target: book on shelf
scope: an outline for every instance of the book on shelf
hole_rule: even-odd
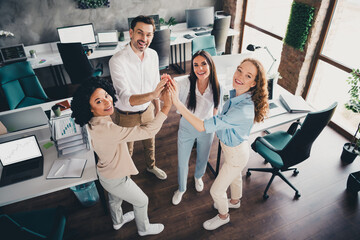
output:
[[[289,113],[312,112],[312,108],[309,105],[301,96],[297,96],[288,94],[280,94],[279,98],[280,100],[280,101]]]
[[[67,159],[59,159],[55,160],[47,176],[47,179],[71,178],[79,178],[81,177],[87,161],[86,159],[78,159],[74,158],[70,159],[71,158]]]

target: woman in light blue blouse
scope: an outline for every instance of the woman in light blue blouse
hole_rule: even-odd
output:
[[[179,99],[194,115],[203,120],[216,115],[218,111],[218,107],[222,105],[220,88],[216,72],[215,65],[209,53],[202,50],[195,53],[192,58],[191,65],[191,71],[189,77],[181,79],[177,82],[179,91]],[[175,192],[171,201],[175,205],[179,204],[187,188],[188,168],[190,155],[195,141],[197,145],[196,150],[197,154],[194,178],[196,191],[201,192],[204,186],[202,178],[205,172],[214,136],[214,132],[209,133],[205,132],[199,132],[185,119],[181,117],[179,125],[177,147],[178,145],[178,180],[179,188]]]
[[[233,90],[230,91],[230,98],[224,105],[221,113],[205,120],[201,120],[191,113],[181,102],[178,97],[178,88],[176,82],[169,78],[168,88],[172,96],[173,103],[185,119],[189,122],[200,132],[204,131],[208,133],[215,132],[220,140],[224,158],[224,163],[210,190],[210,193],[214,201],[214,207],[220,212],[215,217],[204,222],[203,227],[208,230],[213,230],[229,222],[230,221],[229,208],[239,208],[242,195],[242,177],[241,173],[247,163],[249,156],[249,145],[247,141],[254,122],[262,122],[268,110],[268,95],[266,74],[261,63],[254,59],[246,58],[237,68],[233,77]],[[231,197],[228,200],[226,191],[230,185]]]

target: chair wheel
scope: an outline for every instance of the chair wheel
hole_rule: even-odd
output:
[[[251,176],[251,172],[249,171],[247,171],[246,176],[247,177]]]
[[[263,196],[264,201],[265,199],[266,201],[269,197],[269,195],[265,194]]]
[[[296,191],[294,198],[297,199],[301,197],[301,195],[297,192]]]
[[[297,176],[299,172],[296,168],[293,172],[293,175],[296,176]]]

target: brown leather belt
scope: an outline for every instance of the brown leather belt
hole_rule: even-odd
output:
[[[134,112],[126,111],[122,111],[118,109],[117,110],[120,114],[127,115],[131,115],[140,114],[144,113],[147,109],[147,107],[145,110]]]

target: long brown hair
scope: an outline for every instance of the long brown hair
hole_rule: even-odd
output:
[[[240,65],[244,62],[248,61],[252,63],[257,69],[257,75],[255,79],[256,85],[250,89],[250,90],[252,94],[252,99],[255,105],[255,115],[254,122],[259,122],[263,121],[267,114],[269,109],[268,96],[268,83],[265,70],[263,66],[258,60],[250,58],[247,58],[242,61]]]
[[[187,108],[190,110],[195,111],[196,107],[196,87],[197,77],[194,71],[193,63],[194,59],[198,56],[201,56],[205,58],[207,63],[208,64],[210,68],[209,83],[211,87],[213,95],[214,107],[215,108],[217,108],[219,104],[220,100],[220,88],[219,83],[217,77],[215,65],[209,53],[203,50],[200,50],[195,53],[192,57],[191,66],[191,71],[189,77],[190,84],[190,88],[189,97],[187,103]]]

